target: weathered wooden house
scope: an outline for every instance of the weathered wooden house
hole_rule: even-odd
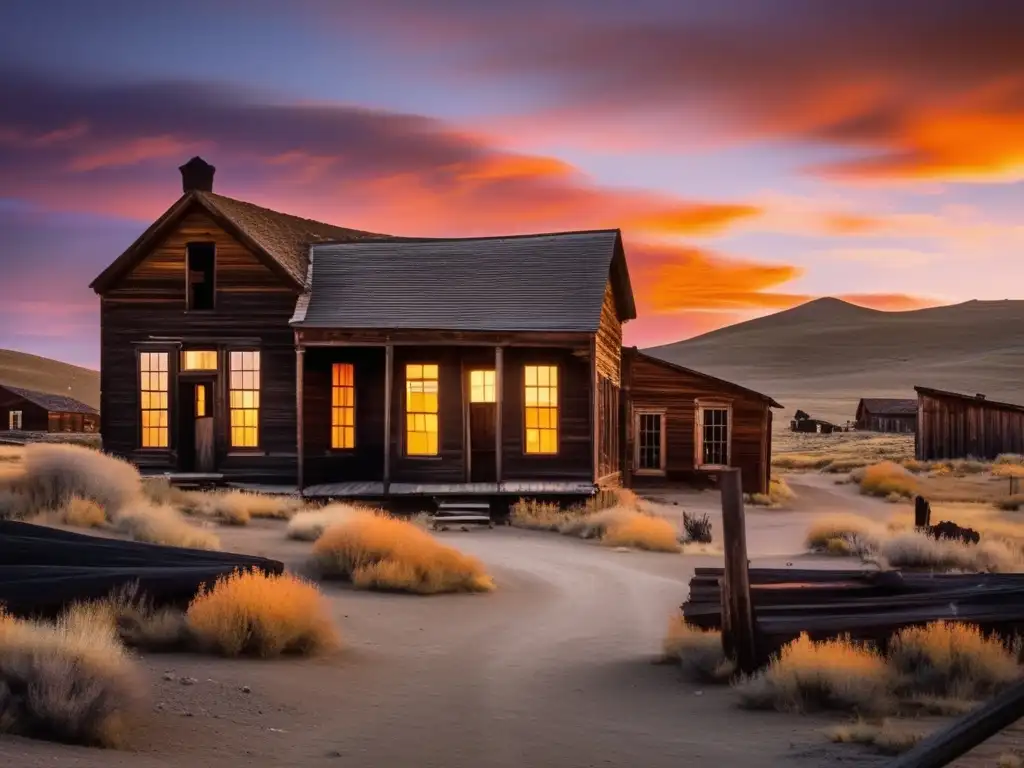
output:
[[[772,408],[783,407],[772,398],[741,386],[651,356],[632,348],[623,350],[622,392],[629,409],[625,424],[623,465],[626,469],[625,485],[632,486],[663,483],[667,480],[691,482],[712,478],[725,467],[741,468],[744,491],[751,493],[766,493],[770,482],[772,419]]]
[[[968,395],[924,387],[915,387],[918,397],[918,414],[916,438],[916,458],[923,461],[939,459],[972,458],[990,460],[1004,453],[1024,453],[1024,406],[990,400],[983,394]]]
[[[91,284],[101,298],[101,407],[104,448],[134,461],[143,471],[232,483],[298,486],[310,497],[336,497],[577,495],[623,481],[624,418],[632,419],[632,405],[621,396],[622,324],[637,315],[619,230],[458,239],[399,238],[337,227],[287,215],[213,193],[213,167],[196,158],[181,167],[183,196]]]
[[[918,403],[916,399],[878,398],[862,398],[858,404],[855,416],[855,426],[859,430],[887,433],[914,433],[917,427]]]
[[[814,418],[805,414],[803,418],[795,418],[790,421],[790,430],[794,432],[808,433],[827,434],[840,430],[840,427],[826,420]]]
[[[0,385],[0,431],[20,431],[96,433],[99,426],[99,415],[96,409],[69,397],[4,385]]]

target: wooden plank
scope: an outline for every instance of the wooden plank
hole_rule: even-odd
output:
[[[495,409],[495,477],[496,481],[499,485],[503,480],[502,462],[503,420],[504,358],[502,346],[495,346]]]
[[[385,348],[385,386],[384,409],[384,440],[383,489],[385,493],[389,491],[392,448],[392,437],[391,416],[393,395],[394,359],[394,344],[388,343]]]
[[[747,553],[741,472],[737,469],[729,469],[720,474],[723,522],[723,536],[725,555],[726,576],[729,594],[727,604],[730,614],[728,620],[738,668],[745,673],[752,673],[756,668],[758,659],[748,571],[749,565]]]
[[[196,470],[200,473],[211,473],[215,468],[214,445],[214,418],[209,416],[196,419],[195,432]]]
[[[599,428],[601,420],[600,403],[598,390],[599,382],[597,362],[597,342],[596,335],[591,339],[590,362],[590,395],[591,405],[590,432],[592,463],[592,474],[593,479],[596,485],[600,476],[600,447]]]
[[[305,350],[300,346],[296,346],[295,374],[296,382],[296,411],[297,415],[296,424],[297,454],[297,484],[300,492],[304,485],[304,450],[305,446],[304,431],[304,372],[305,362],[304,358]]]

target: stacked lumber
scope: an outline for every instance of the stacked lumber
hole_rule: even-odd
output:
[[[772,652],[804,632],[817,640],[849,633],[855,639],[883,642],[902,627],[942,620],[970,622],[1006,635],[1024,632],[1024,574],[936,574],[893,571],[785,569],[750,569],[751,598],[761,655]],[[690,583],[690,596],[681,608],[688,623],[706,629],[722,629],[722,568],[698,568]]]
[[[185,607],[203,585],[212,585],[218,578],[238,569],[256,569],[269,575],[283,573],[283,564],[278,561],[245,555],[180,548],[91,536],[14,521],[0,521],[0,606],[9,613],[24,616],[55,615],[71,603],[105,598],[113,592],[137,584],[137,593],[156,607],[175,605]]]

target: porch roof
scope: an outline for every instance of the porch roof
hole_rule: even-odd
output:
[[[606,286],[610,277],[621,320],[635,318],[635,309],[619,230],[601,230],[536,235],[455,239],[398,239],[313,245],[307,291],[299,300],[291,322],[294,326],[345,329],[487,331],[595,332],[599,325]]]

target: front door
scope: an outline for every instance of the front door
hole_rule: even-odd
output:
[[[496,483],[496,395],[494,370],[483,369],[469,371],[468,435],[469,447],[469,482]]]
[[[179,385],[178,466],[180,472],[192,472],[209,473],[215,471],[214,436],[214,380],[182,380]]]

